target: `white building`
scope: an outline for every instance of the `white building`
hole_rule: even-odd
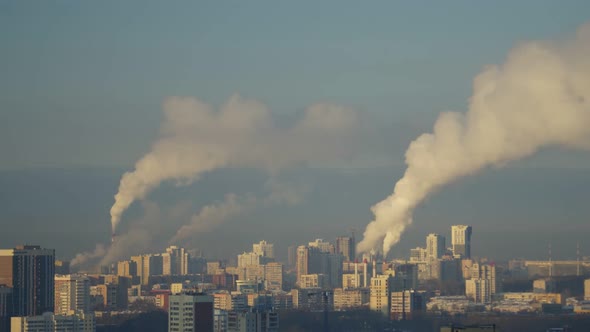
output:
[[[315,241],[311,242],[310,241],[308,245],[309,247],[318,248],[321,252],[328,253],[334,253],[335,251],[334,245],[333,245],[329,242],[327,242],[322,239],[316,239]]]
[[[55,299],[54,312],[58,315],[68,315],[74,312],[79,312],[90,313],[90,281],[88,277],[74,274],[75,275],[55,275]]]
[[[91,314],[81,312],[73,315],[56,315],[50,311],[39,316],[15,317],[11,317],[11,332],[92,332],[96,331],[94,316]]]

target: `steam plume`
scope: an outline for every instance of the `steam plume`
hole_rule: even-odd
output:
[[[357,125],[357,115],[350,109],[326,103],[316,104],[306,109],[303,117],[292,128],[282,129],[274,126],[268,108],[259,102],[234,95],[217,112],[210,106],[194,98],[173,97],[164,102],[164,121],[161,131],[161,137],[153,146],[151,151],[137,162],[134,170],[123,175],[111,211],[111,220],[114,233],[124,211],[135,201],[143,198],[164,181],[173,180],[182,185],[189,184],[196,180],[205,172],[227,166],[242,166],[262,168],[272,172],[294,164],[326,159],[340,158],[348,152],[350,144],[342,142]]]
[[[543,147],[556,146],[579,148],[588,148],[590,141],[590,25],[584,25],[572,39],[557,43],[549,42],[533,42],[521,45],[510,52],[504,65],[488,67],[475,78],[468,112],[464,114],[452,112],[441,113],[434,125],[433,133],[423,134],[411,143],[406,152],[407,168],[403,177],[396,183],[393,194],[372,207],[375,218],[366,228],[363,239],[358,245],[358,250],[364,252],[382,247],[384,255],[399,241],[401,233],[411,223],[414,209],[431,193],[458,178],[473,174],[487,166],[501,166],[510,161],[530,156]]]

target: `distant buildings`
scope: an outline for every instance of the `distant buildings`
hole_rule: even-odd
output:
[[[430,233],[426,238],[426,258],[429,260],[434,260],[438,259],[442,257],[446,250],[445,237],[434,233]]]
[[[344,260],[351,262],[355,260],[356,254],[356,245],[354,237],[337,237],[336,242],[336,253],[340,254],[344,256]]]
[[[78,313],[71,315],[57,315],[51,312],[47,312],[42,315],[19,317],[12,317],[11,322],[11,331],[14,332],[82,332],[94,332],[96,329],[94,317],[92,314]]]
[[[492,295],[499,291],[500,286],[497,278],[495,265],[479,264],[473,264],[471,278],[465,281],[465,295],[477,303],[490,303]]]
[[[189,254],[185,250],[184,248],[180,248],[176,246],[171,246],[165,249],[167,250],[162,255],[162,275],[186,275],[188,271]]]
[[[391,275],[379,275],[370,279],[370,309],[374,311],[378,311],[382,313],[387,317],[390,313],[390,305],[392,286],[393,279]]]

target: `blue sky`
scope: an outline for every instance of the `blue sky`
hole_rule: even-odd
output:
[[[487,63],[500,63],[509,49],[520,41],[559,37],[573,32],[583,22],[590,20],[590,4],[586,1],[507,1],[479,2],[377,1],[373,2],[341,1],[308,2],[238,1],[167,2],[157,1],[44,2],[32,1],[4,1],[0,5],[0,148],[3,156],[0,168],[11,169],[43,167],[102,166],[128,167],[147,150],[157,131],[161,117],[161,104],[166,97],[175,95],[194,96],[217,105],[234,93],[258,99],[270,106],[275,113],[292,114],[317,101],[328,101],[352,106],[397,127],[405,128],[394,139],[404,142],[391,151],[392,155],[403,155],[403,148],[417,133],[429,129],[438,111],[451,109],[464,110],[474,75]]]

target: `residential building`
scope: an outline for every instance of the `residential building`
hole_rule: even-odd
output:
[[[162,254],[162,275],[184,275],[188,274],[188,269],[189,255],[184,248],[182,248],[175,246],[171,246],[166,248],[166,252]]]
[[[5,285],[0,285],[0,331],[10,331],[10,318],[12,315],[12,288]]]
[[[370,309],[374,311],[378,311],[382,313],[387,317],[390,313],[390,303],[391,297],[390,297],[392,286],[392,275],[378,275],[370,279]]]
[[[72,274],[74,275],[55,275],[55,299],[54,312],[58,315],[68,315],[74,312],[79,312],[90,313],[90,280],[87,276]]]
[[[248,311],[240,312],[232,311],[228,312],[227,327],[227,332],[279,332],[279,318],[278,313],[271,311]]]
[[[270,290],[282,290],[283,284],[283,264],[276,262],[270,262],[264,266],[264,273],[265,289]]]
[[[134,277],[138,275],[137,272],[137,265],[136,261],[128,260],[124,261],[119,261],[117,264],[117,275],[120,276]]]
[[[341,310],[355,308],[359,308],[368,305],[370,300],[370,292],[368,288],[360,288],[350,289],[336,288],[333,295],[334,299],[334,310]]]
[[[214,301],[212,296],[201,293],[185,293],[176,295],[170,295],[169,300],[169,315],[168,332],[190,332],[213,331],[214,327],[214,314],[213,305]]]

